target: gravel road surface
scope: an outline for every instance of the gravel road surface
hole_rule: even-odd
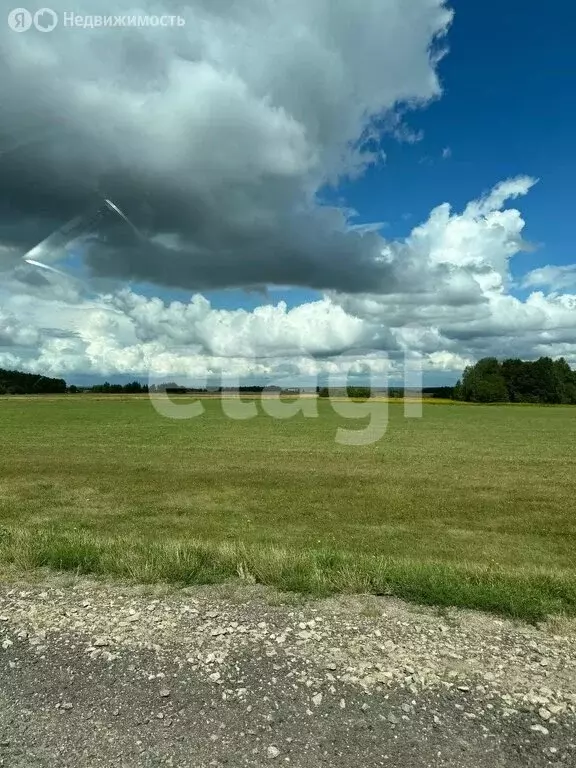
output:
[[[326,766],[348,768],[374,766],[470,768],[552,766],[576,766],[576,623],[555,619],[537,628],[472,612],[428,610],[386,598],[348,597],[310,602],[255,587],[230,585],[179,590],[52,580],[39,584],[6,584],[0,588],[0,765],[18,768],[83,768],[148,766],[201,767],[286,765],[300,767]]]

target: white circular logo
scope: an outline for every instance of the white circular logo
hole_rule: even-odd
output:
[[[50,32],[54,30],[58,23],[58,17],[55,11],[49,8],[43,8],[34,13],[34,24],[37,30],[41,32]]]
[[[27,9],[21,8],[15,8],[8,15],[8,24],[11,30],[18,32],[23,32],[29,30],[32,24],[32,14]]]

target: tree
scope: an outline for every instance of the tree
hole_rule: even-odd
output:
[[[431,396],[436,398],[449,399],[454,399],[454,392],[455,388],[448,386],[441,386],[437,387],[427,387],[422,390],[422,394],[427,396]]]
[[[524,394],[527,389],[525,383],[525,365],[523,361],[519,359],[508,359],[503,361],[502,368],[507,387],[510,402],[521,402]]]
[[[533,363],[533,379],[535,383],[535,393],[540,403],[561,403],[561,386],[555,370],[554,363],[550,357],[542,357]]]
[[[505,381],[502,376],[496,376],[492,375],[484,378],[480,378],[476,383],[473,400],[477,402],[489,403],[496,402],[508,402],[509,399]]]
[[[477,362],[475,366],[469,366],[465,368],[459,387],[459,392],[464,400],[475,402],[508,402],[509,396],[506,381],[503,374],[502,365],[496,358],[483,358]]]
[[[359,399],[369,399],[371,396],[371,387],[350,386],[346,389],[348,398]]]
[[[561,402],[569,404],[576,404],[576,373],[572,371],[565,358],[560,358],[554,362],[554,372],[557,379],[561,398]]]
[[[134,381],[127,384],[122,388],[125,393],[138,394],[143,393],[144,389],[143,385],[139,381]]]

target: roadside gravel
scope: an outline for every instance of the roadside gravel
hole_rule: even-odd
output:
[[[0,589],[0,766],[259,766],[273,762],[298,766],[413,766],[576,766],[576,624],[556,619],[536,628],[472,612],[417,608],[389,598],[345,597],[311,602],[254,587],[227,585],[178,591],[88,582],[61,583],[53,579],[44,584],[5,584]]]

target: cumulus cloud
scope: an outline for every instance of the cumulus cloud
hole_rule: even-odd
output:
[[[352,295],[347,293],[338,299],[349,310],[363,316],[381,316],[383,312],[402,324],[414,322],[424,323],[439,322],[444,316],[453,319],[461,315],[464,321],[470,321],[470,311],[476,316],[489,311],[490,296],[501,294],[511,283],[509,260],[527,247],[522,235],[525,224],[519,211],[513,208],[503,209],[506,202],[528,192],[536,181],[530,177],[519,177],[496,185],[487,195],[469,203],[461,213],[454,213],[448,202],[437,206],[425,222],[415,227],[405,241],[386,243],[382,258],[397,265],[403,276],[401,291]]]
[[[418,360],[425,372],[459,373],[465,365],[484,355],[533,357],[541,354],[562,355],[576,363],[576,295],[536,291],[523,300],[511,294],[510,261],[527,246],[523,238],[524,221],[518,209],[506,207],[510,200],[528,192],[535,180],[521,176],[499,184],[459,212],[444,203],[433,210],[427,220],[415,227],[405,240],[384,243],[379,258],[396,266],[402,276],[401,287],[390,293],[363,293],[327,292],[320,298],[289,309],[284,301],[251,310],[214,308],[202,294],[194,294],[188,302],[168,302],[124,288],[89,300],[79,294],[39,294],[34,288],[3,295],[5,309],[0,318],[0,336],[11,341],[0,353],[0,366],[16,360],[31,370],[64,374],[183,376],[188,380],[220,375],[261,379],[311,377],[354,371],[365,363],[377,373],[401,376],[404,360]],[[26,317],[26,326],[18,326],[15,317]]]
[[[522,288],[530,288],[547,286],[555,290],[560,290],[568,288],[576,288],[576,265],[572,265],[554,266],[548,265],[532,270],[525,275],[521,282]]]
[[[41,339],[37,328],[23,324],[21,318],[12,313],[4,311],[0,309],[0,348],[16,346],[21,347],[35,347]]]
[[[0,32],[1,55],[10,75],[0,82],[6,147],[0,181],[0,239],[6,246],[31,246],[55,227],[93,204],[99,192],[115,200],[149,235],[145,245],[125,231],[102,227],[83,253],[94,275],[150,282],[194,290],[229,286],[286,284],[354,291],[394,283],[393,270],[379,259],[380,241],[378,234],[350,231],[346,210],[320,205],[318,196],[324,185],[360,171],[379,158],[373,143],[383,129],[401,131],[400,114],[441,95],[435,68],[452,15],[442,0],[367,0],[360,5],[343,0],[192,0],[185,4],[166,0],[145,3],[142,12],[182,14],[184,27],[55,30],[49,35],[14,35],[5,25]],[[97,13],[117,15],[134,9],[116,0],[99,4]],[[78,2],[75,12],[94,13],[94,6]],[[57,12],[69,9],[64,0],[51,4]]]

